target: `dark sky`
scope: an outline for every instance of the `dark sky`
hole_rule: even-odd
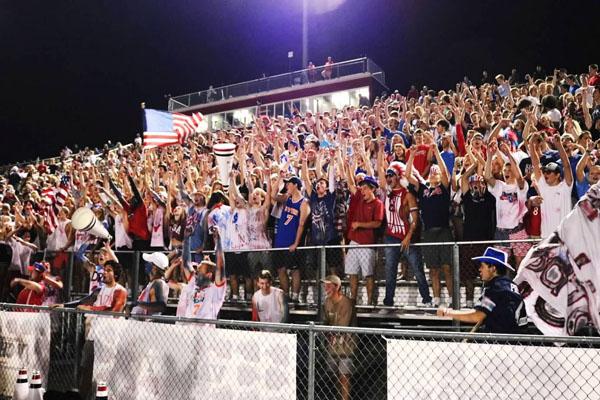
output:
[[[130,0],[104,1],[93,0],[53,1],[0,0],[0,88],[2,92],[0,115],[0,163],[57,155],[63,145],[98,146],[108,140],[130,142],[141,129],[140,102],[145,101],[149,107],[167,109],[166,93],[174,95],[205,89],[210,85],[228,84],[256,78],[263,73],[274,75],[288,71],[287,50],[295,50],[295,69],[301,68],[301,0],[199,0],[177,1]],[[539,63],[548,71],[561,65],[572,71],[582,71],[590,63],[600,63],[596,42],[600,29],[598,2],[535,1],[509,1],[347,0],[338,8],[325,14],[311,6],[309,20],[309,59],[321,65],[328,54],[341,61],[367,55],[385,70],[389,88],[405,91],[412,82],[436,88],[450,88],[465,75],[477,80],[484,67],[492,73],[508,73],[514,65],[523,75]],[[335,0],[308,0],[321,6]]]

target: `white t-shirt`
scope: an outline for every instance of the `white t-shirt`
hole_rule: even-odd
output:
[[[229,249],[232,250],[248,249],[250,244],[249,235],[249,214],[247,208],[236,208],[230,210],[231,214],[228,220],[227,229],[227,233],[226,235],[229,240],[230,245]]]
[[[126,291],[126,289],[121,285],[117,283],[112,287],[104,285],[101,289],[97,296],[95,301],[93,305],[96,306],[103,306],[108,308],[112,307],[113,300],[115,292],[122,291]]]
[[[231,214],[231,208],[226,205],[220,205],[212,210],[208,215],[207,225],[209,229],[213,228],[217,229],[223,252],[231,249],[231,242],[227,232],[228,222],[230,218]]]
[[[199,290],[194,281],[192,281],[187,284],[182,284],[183,287],[180,298],[180,303],[183,301],[184,304],[179,305],[177,311],[177,316],[189,318],[194,318],[212,320],[216,320],[219,312],[224,302],[226,293],[226,285],[224,280],[221,285],[213,283],[209,286]]]
[[[545,238],[558,228],[561,221],[572,209],[572,198],[571,200],[572,184],[570,187],[563,179],[558,185],[550,186],[545,181],[544,177],[540,177],[536,182],[538,191],[543,200],[540,207],[541,213],[541,232],[542,238]]]
[[[525,214],[527,210],[525,203],[527,199],[527,194],[529,187],[527,182],[524,183],[523,189],[519,189],[518,184],[513,184],[509,185],[502,181],[496,179],[494,187],[488,185],[488,189],[492,195],[496,198],[496,206],[497,228],[502,229],[513,229],[522,223]]]
[[[263,295],[261,289],[255,292],[252,299],[253,305],[255,307],[261,322],[268,322],[279,323],[282,319],[284,311],[284,302],[283,290],[271,286],[269,295]]]

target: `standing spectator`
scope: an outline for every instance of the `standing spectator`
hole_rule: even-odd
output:
[[[325,246],[340,245],[340,238],[336,230],[335,223],[336,193],[335,195],[335,168],[333,164],[333,160],[330,162],[327,175],[320,175],[317,179],[314,189],[312,183],[310,182],[306,157],[302,157],[302,176],[306,189],[306,194],[310,202],[311,217],[310,238],[310,246]],[[326,249],[326,262],[330,270],[335,269],[334,265],[339,263],[342,259],[339,249]],[[318,250],[312,250],[310,259],[315,266],[317,261]]]
[[[424,272],[420,248],[416,246],[410,246],[412,240],[416,234],[419,221],[419,211],[415,197],[408,189],[405,166],[399,162],[391,162],[384,174],[384,164],[381,160],[383,152],[380,150],[379,169],[379,176],[386,176],[381,185],[382,192],[386,194],[385,199],[385,216],[387,222],[384,237],[384,243],[391,245],[385,247],[385,262],[386,294],[383,302],[385,306],[393,306],[398,272],[398,264],[402,254],[407,260],[409,266],[416,278],[420,294],[424,304],[432,303]],[[390,309],[382,309],[380,313],[388,313]]]
[[[252,320],[255,321],[281,323],[286,322],[287,316],[287,303],[285,299],[284,293],[281,289],[272,287],[272,276],[269,270],[263,270],[258,277],[258,284],[259,288],[252,297]]]
[[[332,333],[328,335],[328,363],[331,369],[338,374],[338,379],[341,387],[342,399],[346,400],[350,398],[350,380],[353,370],[353,366],[352,355],[356,347],[356,341],[354,335],[342,333],[338,334]],[[322,320],[323,324],[330,326],[350,326],[355,325],[355,312],[353,301],[341,293],[341,281],[339,277],[335,275],[330,275],[321,281],[324,283],[326,298],[323,305]]]
[[[431,167],[428,180],[423,184],[412,175],[415,152],[412,152],[407,165],[407,177],[409,181],[415,188],[418,194],[419,205],[424,225],[423,237],[425,242],[450,242],[454,239],[449,224],[451,203],[450,199],[449,174],[436,144],[430,144],[430,150],[435,156],[437,164]],[[452,299],[453,283],[450,265],[452,260],[452,250],[450,246],[439,246],[431,247],[427,246],[424,255],[425,262],[429,269],[433,293],[434,308],[440,305],[441,291],[440,268],[444,274],[449,298]]]
[[[41,263],[36,263],[30,267],[31,275],[30,279],[16,278],[12,280],[11,287],[18,285],[22,286],[23,288],[19,293],[16,300],[16,304],[36,305],[41,306],[43,303],[48,290],[44,278],[46,271],[45,265]]]
[[[527,211],[526,204],[529,186],[523,177],[506,143],[502,144],[499,151],[496,141],[490,143],[485,166],[485,178],[488,185],[488,189],[496,199],[496,219],[497,225],[494,240],[521,240],[529,238],[523,224],[523,217]],[[530,247],[529,243],[521,243],[506,244],[507,249],[512,249],[516,264],[518,266]],[[503,181],[495,178],[492,172],[492,160],[497,157],[502,159],[507,156],[508,162],[504,163],[502,170]]]
[[[128,234],[133,238],[133,250],[144,250],[149,248],[150,232],[147,225],[147,211],[146,206],[132,176],[133,172],[129,169],[127,177],[133,195],[127,200],[116,186],[112,180],[109,180],[109,184],[122,207],[126,210],[128,217]]]
[[[418,90],[417,90],[415,85],[411,85],[411,86],[408,92],[407,93],[407,99],[418,99],[419,95]]]
[[[285,204],[280,217],[277,223],[274,245],[275,248],[287,248],[288,250],[277,253],[277,256],[281,256],[281,260],[278,264],[278,273],[282,290],[287,295],[289,292],[289,281],[287,271],[289,268],[292,272],[292,302],[298,302],[301,285],[301,275],[300,268],[303,262],[301,255],[297,250],[303,236],[306,220],[310,213],[310,209],[309,202],[301,195],[302,181],[297,176],[293,176],[285,181],[285,187],[286,193],[277,194],[275,198],[276,203]]]
[[[493,240],[496,227],[496,200],[492,194],[487,190],[485,179],[480,175],[474,174],[478,167],[478,163],[473,163],[460,178],[460,188],[462,195],[462,204],[464,212],[464,222],[463,241],[484,241]],[[467,308],[473,308],[474,292],[474,280],[477,276],[477,269],[470,257],[471,254],[480,254],[484,251],[485,245],[472,244],[474,245],[463,245],[460,250],[460,255],[465,255],[468,257],[461,257],[460,264],[460,268],[461,282],[465,283],[466,299],[466,304]]]
[[[227,272],[230,282],[232,298],[235,302],[239,297],[239,283],[238,278],[245,277],[245,296],[247,301],[251,300],[253,292],[253,288],[252,275],[249,269],[248,261],[246,252],[240,252],[236,251],[249,249],[250,238],[248,229],[249,221],[248,204],[241,194],[237,185],[236,178],[240,176],[240,171],[233,170],[231,174],[228,194],[231,214],[228,220],[227,227],[227,234],[231,244],[228,250],[233,250],[225,253],[225,263],[227,266]],[[240,161],[241,176],[245,176],[242,167],[243,161]],[[242,155],[239,151],[238,156],[242,160]]]
[[[453,310],[449,308],[440,308],[437,312],[438,316],[446,316],[461,322],[470,323],[479,325],[485,322],[482,332],[512,334],[519,333],[520,327],[526,325],[527,321],[524,304],[517,286],[506,275],[507,269],[514,270],[507,261],[507,253],[489,246],[483,256],[472,258],[480,263],[480,275],[484,285],[481,297],[479,302],[472,311]]]
[[[309,61],[307,68],[307,72],[308,82],[311,83],[315,82],[317,79],[317,72],[316,67],[312,61]]]
[[[223,262],[222,253],[218,252],[216,264],[206,257],[190,274],[185,283],[180,284],[181,290],[181,294],[177,309],[176,316],[181,317],[216,320],[220,310],[224,302],[227,288],[226,280],[223,274]]]
[[[571,211],[572,205],[571,195],[573,182],[573,176],[567,155],[559,135],[554,136],[554,145],[558,150],[563,166],[564,179],[561,178],[561,168],[557,163],[551,162],[542,167],[540,161],[538,150],[532,142],[530,142],[530,152],[533,168],[533,180],[542,199],[540,207],[541,213],[541,234],[543,239],[554,232],[564,217]]]
[[[592,151],[589,147],[585,152],[582,158],[578,162],[576,170],[576,185],[577,197],[580,198],[588,191],[590,187],[597,183],[600,179],[600,165],[592,163]],[[586,175],[585,170],[587,166],[588,172]]]
[[[600,86],[600,76],[598,73],[598,65],[596,64],[590,64],[588,67],[589,76],[588,79],[588,85],[593,87],[597,87]]]
[[[348,168],[348,183],[351,196],[348,217],[348,237],[350,245],[367,245],[376,243],[375,231],[382,225],[384,217],[384,205],[375,195],[375,191],[379,186],[376,180],[370,176],[366,176],[360,181],[358,190],[355,184],[353,175]],[[345,261],[345,273],[349,275],[350,279],[351,299],[356,302],[358,289],[358,275],[360,272],[366,281],[367,295],[367,304],[372,304],[374,287],[374,268],[376,260],[376,250],[372,248],[361,248],[349,248]]]
[[[76,307],[81,310],[103,311],[118,312],[123,312],[127,299],[127,291],[118,281],[123,270],[122,265],[113,260],[109,260],[104,264],[103,285],[101,289],[92,293],[85,297],[76,301],[64,304],[58,306],[65,307]],[[92,303],[91,306],[86,304]]]
[[[333,70],[333,66],[334,62],[331,56],[328,56],[326,61],[324,65],[324,69],[321,73],[323,79],[327,80],[332,78]]]
[[[136,305],[132,310],[132,314],[155,315],[160,315],[166,308],[169,289],[168,285],[164,279],[165,272],[169,265],[168,257],[164,254],[160,252],[154,252],[154,253],[142,255],[143,260],[151,264],[150,281],[140,294]]]

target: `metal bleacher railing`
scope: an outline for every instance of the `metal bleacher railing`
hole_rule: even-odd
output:
[[[260,93],[292,86],[314,84],[324,80],[321,73],[326,67],[322,65],[311,69],[304,69],[257,79],[239,83],[212,88],[202,91],[175,96],[170,98],[168,107],[169,111],[177,111],[186,108],[239,97],[253,95]],[[385,75],[383,70],[369,58],[365,57],[346,61],[336,62],[331,66],[332,70],[331,80],[355,75],[368,73],[385,87]]]

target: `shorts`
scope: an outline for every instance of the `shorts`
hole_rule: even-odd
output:
[[[530,239],[524,228],[520,225],[516,228],[511,230],[509,229],[503,229],[497,228],[494,237],[495,240],[519,240]],[[524,257],[532,246],[530,242],[524,243],[517,243],[499,244],[497,247],[500,249],[505,251],[510,254],[511,250],[515,257]]]
[[[459,249],[460,269],[460,281],[462,282],[476,279],[479,275],[479,262],[472,260],[473,257],[477,257],[483,255],[488,245],[484,244],[468,244],[466,245],[461,245]]]
[[[449,227],[444,228],[432,228],[423,232],[423,243],[449,242],[449,245],[445,246],[436,245],[434,246],[423,246],[423,255],[424,261],[428,268],[440,267],[443,265],[452,265],[452,247],[453,237],[452,232]]]
[[[265,269],[270,270],[271,268],[271,253],[264,251],[256,251],[247,253],[247,260],[250,273],[255,276],[259,274],[261,270]]]
[[[305,255],[301,253],[303,252],[298,250],[291,252],[288,250],[279,251],[273,252],[273,259],[278,261],[274,261],[274,264],[278,270],[279,269],[286,268],[284,269],[294,270],[299,268],[305,261]]]
[[[351,275],[357,275],[361,273],[363,278],[371,276],[374,274],[374,268],[376,260],[376,250],[372,248],[350,248],[345,259],[345,273]],[[350,245],[356,245],[357,243],[351,240]]]
[[[250,276],[249,271],[250,273],[247,257],[247,253],[224,252],[224,255],[226,276],[228,277],[231,275],[237,275],[246,277]]]

